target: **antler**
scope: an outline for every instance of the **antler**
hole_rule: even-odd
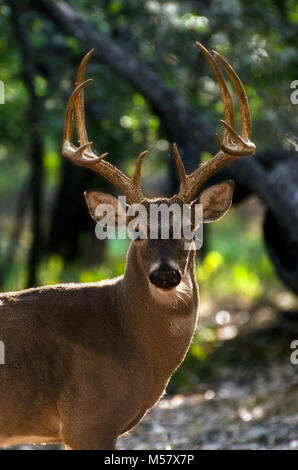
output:
[[[251,120],[248,99],[245,91],[240,79],[229,63],[217,52],[212,51],[212,55],[201,43],[197,42],[196,45],[205,55],[213,70],[221,92],[224,108],[224,119],[220,121],[224,126],[224,133],[222,142],[216,133],[216,139],[220,150],[212,159],[202,164],[194,171],[191,174],[187,175],[180,155],[176,144],[173,145],[174,155],[180,180],[180,186],[178,196],[184,203],[190,203],[196,196],[199,189],[208,178],[215,172],[224,166],[240,157],[244,157],[252,156],[255,152],[255,145],[250,141],[251,129]],[[225,70],[235,88],[239,104],[242,122],[241,136],[233,129],[234,122],[233,103],[231,95],[226,83],[223,75],[215,59],[216,57]]]
[[[241,157],[247,157],[255,154],[255,144],[250,141],[251,129],[251,119],[247,96],[240,79],[229,63],[218,53],[214,51],[210,52],[201,44],[197,42],[197,46],[205,55],[213,70],[221,92],[224,108],[224,120],[220,120],[224,127],[223,142],[216,133],[216,139],[220,150],[212,159],[202,164],[191,174],[187,175],[176,144],[173,144],[174,156],[177,166],[180,182],[178,197],[185,203],[190,203],[196,196],[199,189],[212,174],[229,163]],[[83,88],[92,81],[91,79],[84,81],[86,66],[95,49],[91,49],[84,57],[79,68],[76,81],[76,86],[69,99],[66,112],[62,154],[76,164],[90,168],[103,176],[121,191],[127,198],[128,203],[140,202],[144,197],[141,187],[141,168],[143,160],[148,151],[144,151],[138,156],[133,177],[129,178],[121,172],[118,168],[103,159],[109,154],[97,155],[91,148],[92,143],[88,139],[85,122]],[[231,95],[224,78],[215,58],[219,61],[225,70],[235,88],[239,104],[242,122],[241,136],[233,129],[234,123],[233,103]],[[72,122],[73,114],[75,114],[75,123],[80,146],[76,147],[72,141]]]
[[[66,111],[65,120],[65,126],[62,150],[63,155],[74,163],[82,166],[86,166],[103,176],[121,191],[126,197],[129,204],[139,202],[144,198],[141,187],[141,166],[144,158],[148,151],[145,151],[140,154],[137,160],[133,177],[129,178],[125,175],[115,166],[103,160],[109,154],[105,153],[98,156],[91,148],[92,143],[88,139],[85,122],[83,88],[92,81],[92,78],[83,82],[87,63],[94,51],[94,48],[86,54],[81,63],[77,75],[76,86],[69,99]],[[75,107],[75,118],[76,130],[80,144],[79,148],[75,146],[72,141],[72,120],[74,112]]]

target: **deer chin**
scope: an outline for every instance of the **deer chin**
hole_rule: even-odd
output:
[[[183,276],[180,283],[176,287],[169,289],[163,289],[156,286],[150,283],[150,287],[151,293],[157,302],[164,303],[172,303],[174,308],[175,308],[181,303],[187,304],[191,300],[192,296],[192,286],[191,279],[189,273]]]

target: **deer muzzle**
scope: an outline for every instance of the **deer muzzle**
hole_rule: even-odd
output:
[[[170,265],[162,264],[156,269],[150,273],[149,278],[150,282],[158,288],[168,290],[173,288],[177,286],[181,281],[181,274],[179,270],[173,269]]]

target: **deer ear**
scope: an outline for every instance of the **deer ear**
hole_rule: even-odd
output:
[[[126,226],[126,212],[123,206],[116,197],[104,193],[88,190],[83,193],[84,194],[91,217],[97,222],[98,222],[104,219],[107,226],[116,226],[114,225],[122,226]]]
[[[208,223],[216,221],[220,219],[227,213],[231,206],[234,187],[234,183],[231,179],[226,181],[212,186],[203,191],[198,198],[196,202],[203,205],[203,222]]]

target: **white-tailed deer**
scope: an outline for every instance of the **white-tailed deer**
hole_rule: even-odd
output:
[[[72,449],[114,449],[118,437],[135,426],[162,395],[171,376],[183,360],[192,340],[197,323],[198,307],[198,291],[195,274],[195,249],[186,250],[184,239],[136,239],[130,244],[124,275],[115,279],[87,284],[66,284],[36,288],[18,292],[2,294],[0,298],[0,339],[5,344],[5,364],[0,364],[0,442],[2,446],[20,443],[60,441]],[[170,206],[174,203],[181,205],[203,203],[204,222],[218,221],[228,210],[232,201],[233,182],[227,181],[206,189],[197,197],[199,189],[215,171],[240,157],[253,155],[256,146],[250,141],[251,123],[248,101],[242,83],[230,65],[220,54],[210,51],[196,43],[211,64],[220,88],[224,105],[224,136],[222,142],[217,138],[220,149],[217,154],[190,174],[186,174],[178,149],[174,143],[174,155],[180,179],[179,193],[171,198],[149,200],[144,197],[141,187],[141,167],[146,151],[138,157],[133,178],[128,178],[118,169],[104,160],[106,154],[98,156],[92,151],[85,127],[83,103],[83,89],[91,80],[83,81],[86,65],[92,51],[85,56],[78,71],[76,87],[68,101],[62,154],[76,164],[89,167],[107,179],[126,196],[128,204],[141,203],[149,210],[151,203],[162,202]],[[218,63],[222,66],[234,86],[238,99],[242,120],[241,136],[234,131],[232,99]],[[96,208],[102,202],[117,206],[115,198],[88,190],[85,195],[91,216],[97,221]],[[75,110],[75,121],[80,147],[74,145],[72,139],[72,119]]]

